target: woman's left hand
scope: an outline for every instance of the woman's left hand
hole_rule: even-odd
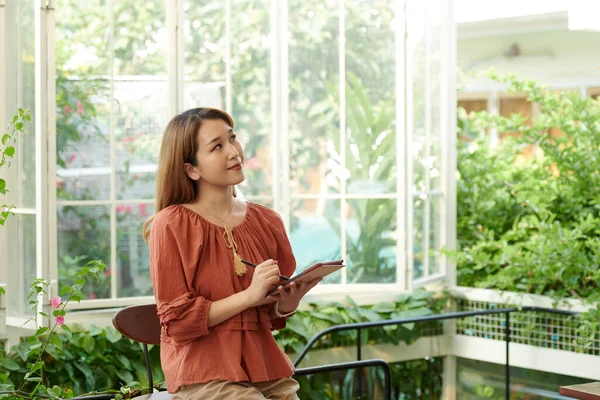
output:
[[[278,308],[280,313],[285,314],[296,310],[301,300],[308,291],[309,291],[322,280],[320,277],[309,282],[303,282],[298,285],[294,281],[284,287],[279,285],[277,292],[272,295],[277,296],[279,302],[279,306]]]

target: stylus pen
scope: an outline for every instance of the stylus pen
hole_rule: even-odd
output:
[[[256,268],[258,266],[255,264],[250,262],[243,259],[242,258],[241,262],[252,267]],[[290,278],[283,275],[280,275],[281,278],[289,282]]]

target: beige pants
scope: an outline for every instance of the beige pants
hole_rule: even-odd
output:
[[[298,382],[292,378],[282,378],[282,379],[264,382],[242,382],[216,381],[182,386],[173,396],[173,400],[208,400],[212,399],[219,400],[263,400],[267,399],[278,400],[299,400],[296,393],[299,388]]]

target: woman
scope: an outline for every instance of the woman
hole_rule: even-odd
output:
[[[222,110],[196,107],[173,118],[166,128],[162,142],[157,176],[156,215],[145,223],[144,236],[150,247],[150,269],[161,327],[161,362],[168,390],[177,399],[297,399],[298,382],[291,378],[294,372],[292,363],[275,341],[271,331],[285,327],[287,317],[293,314],[301,299],[318,281],[298,285],[291,283],[270,296],[266,296],[268,290],[280,281],[280,275],[289,276],[295,271],[295,259],[281,219],[277,213],[263,206],[236,199],[234,186],[244,180],[242,147],[236,137],[232,118]],[[242,260],[257,264],[256,268],[247,266]]]

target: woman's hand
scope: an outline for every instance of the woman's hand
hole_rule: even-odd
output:
[[[266,304],[276,301],[274,296],[265,297],[269,289],[278,283],[280,278],[279,268],[276,260],[269,259],[258,265],[254,270],[251,284],[245,291],[247,295],[248,305],[250,307]]]
[[[282,314],[286,314],[297,309],[299,303],[306,293],[322,280],[321,277],[308,282],[301,282],[298,286],[295,281],[286,286],[290,288],[287,291],[283,286],[279,286],[277,291],[271,296],[275,296],[279,303],[278,311]]]

